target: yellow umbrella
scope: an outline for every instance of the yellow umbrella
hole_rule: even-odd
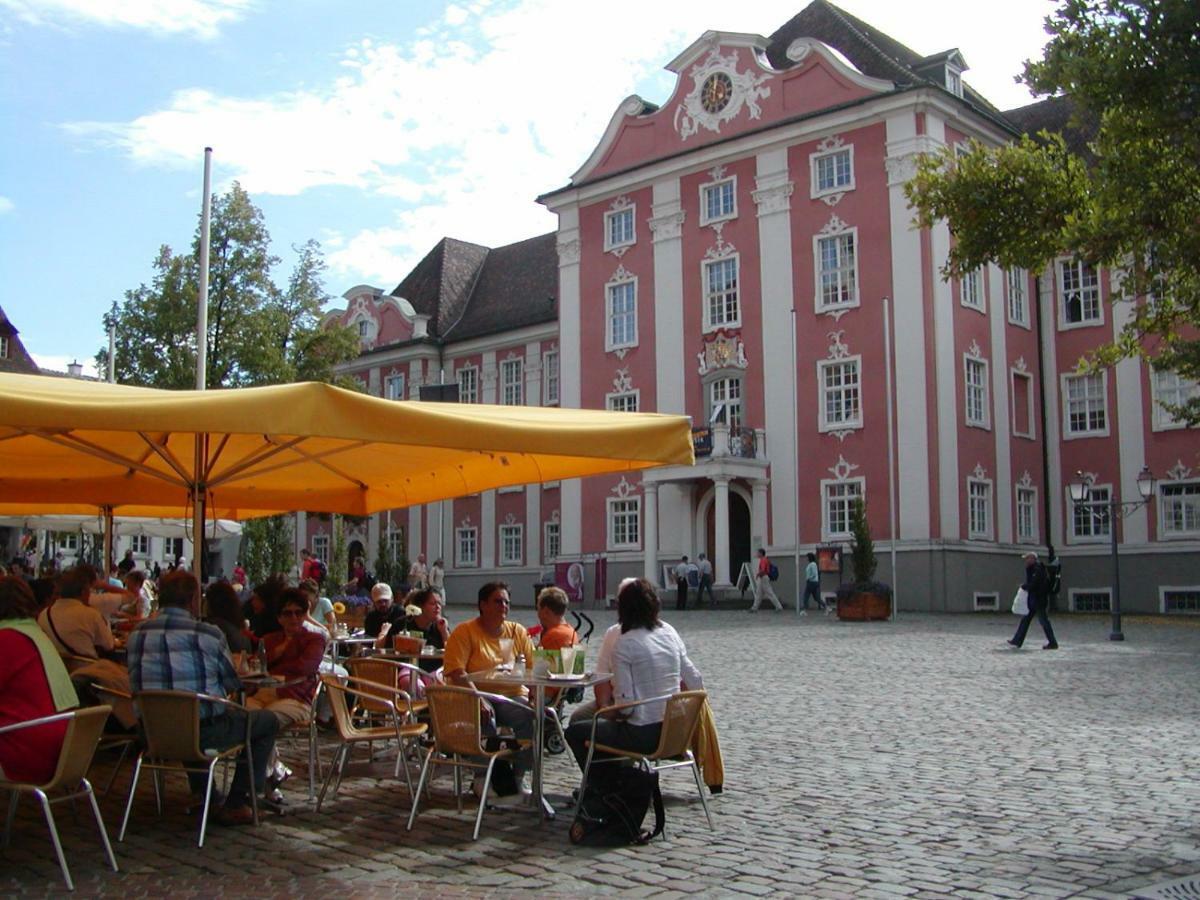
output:
[[[39,376],[0,374],[0,515],[35,512],[87,513],[108,506],[123,515],[191,515],[194,500],[205,503],[208,516],[235,519],[293,510],[364,515],[512,485],[693,462],[689,419],[678,416],[533,407],[388,401],[318,383],[207,391],[172,391]]]

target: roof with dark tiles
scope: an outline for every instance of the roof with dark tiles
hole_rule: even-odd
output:
[[[1086,113],[1068,96],[1059,96],[1045,99],[1019,108],[1006,111],[1002,114],[1021,132],[1033,136],[1044,130],[1049,132],[1062,134],[1069,150],[1090,162],[1095,159],[1088,145],[1098,132],[1098,122],[1095,117]]]
[[[552,232],[488,251],[462,317],[439,334],[445,339],[457,341],[508,330],[552,322],[557,319],[558,267],[556,234]]]
[[[430,317],[429,332],[435,335],[442,333],[460,319],[467,306],[470,294],[489,250],[483,246],[447,237],[442,239],[414,268],[392,292],[392,296],[401,297],[410,302],[416,312]]]

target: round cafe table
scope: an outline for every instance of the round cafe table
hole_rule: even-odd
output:
[[[487,691],[488,685],[522,685],[530,689],[534,699],[533,760],[531,787],[536,809],[540,810],[542,817],[547,820],[555,819],[555,810],[545,797],[543,778],[544,729],[546,688],[588,687],[611,680],[612,674],[591,672],[580,675],[536,675],[529,669],[518,671],[502,668],[496,668],[469,673],[464,677],[478,690]]]

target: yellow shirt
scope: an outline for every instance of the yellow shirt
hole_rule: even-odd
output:
[[[532,667],[534,647],[525,627],[513,621],[504,621],[500,636],[493,636],[485,632],[478,618],[457,625],[450,635],[444,651],[443,668],[446,673],[461,670],[468,673],[495,668],[504,661],[500,649],[500,638],[513,639],[513,655],[525,655],[527,669]],[[508,696],[527,698],[528,690],[522,685],[504,684],[492,682],[480,682],[481,689]]]

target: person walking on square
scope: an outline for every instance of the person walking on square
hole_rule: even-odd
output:
[[[677,610],[684,610],[686,606],[688,591],[688,557],[685,555],[681,557],[681,562],[674,568],[673,573],[676,581],[677,591]]]
[[[800,614],[804,616],[807,612],[810,595],[818,607],[828,613],[830,609],[820,596],[820,577],[815,554],[810,551],[807,555],[807,562],[805,570],[805,588],[803,598],[803,608]]]
[[[1048,615],[1049,589],[1050,583],[1046,568],[1038,559],[1037,554],[1033,552],[1027,552],[1022,556],[1026,565],[1024,582],[1021,586],[1028,594],[1028,611],[1022,618],[1013,637],[1006,643],[1017,649],[1021,648],[1033,618],[1037,616],[1047,641],[1042,649],[1049,650],[1059,649]]]
[[[697,607],[701,605],[705,591],[707,591],[710,602],[715,604],[715,598],[712,590],[714,578],[714,570],[711,562],[704,553],[700,553],[698,557],[699,578],[697,600]]]
[[[764,598],[770,600],[777,611],[782,611],[782,605],[773,588],[770,577],[771,565],[770,561],[766,554],[765,548],[760,547],[757,551],[758,557],[758,566],[755,580],[754,601],[749,611],[757,612]]]

